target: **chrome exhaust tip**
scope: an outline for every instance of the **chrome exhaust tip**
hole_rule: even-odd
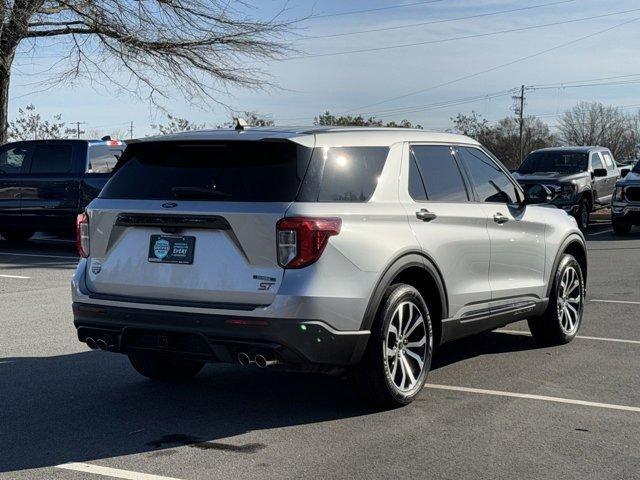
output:
[[[244,352],[240,352],[237,356],[238,361],[241,365],[246,366],[251,365],[252,361],[248,355]]]
[[[255,361],[256,365],[260,368],[266,368],[270,366],[275,365],[281,363],[276,359],[264,357],[266,356],[259,354],[255,356]]]
[[[95,350],[96,349],[98,348],[96,344],[96,341],[91,337],[86,337],[85,340],[86,345],[91,349]]]
[[[101,338],[95,341],[97,348],[103,351],[106,351],[108,347],[108,345],[106,341],[103,339]]]

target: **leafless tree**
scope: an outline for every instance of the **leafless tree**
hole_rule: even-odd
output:
[[[17,117],[9,123],[8,135],[10,139],[15,141],[24,140],[28,140],[66,138],[67,132],[65,125],[60,114],[55,115],[51,120],[43,119],[36,109],[34,105],[27,105],[24,109],[19,108]]]
[[[513,117],[505,117],[494,125],[475,112],[469,115],[459,114],[452,119],[454,126],[452,131],[474,138],[487,148],[506,166],[511,169],[517,168],[521,162],[519,136],[519,120]],[[525,155],[533,150],[551,146],[557,143],[557,139],[552,135],[547,124],[535,117],[525,117],[523,125],[523,143]]]
[[[50,81],[54,84],[87,77],[95,85],[101,85],[142,96],[156,103],[176,91],[189,101],[204,100],[225,103],[220,100],[224,87],[231,85],[264,87],[268,80],[258,66],[258,61],[278,58],[289,49],[285,36],[292,27],[292,22],[283,18],[283,12],[267,20],[256,20],[251,17],[249,0],[2,0],[0,7],[0,142],[6,141],[8,96],[12,65],[18,46],[25,43],[35,51],[47,49],[67,52],[61,60],[63,67],[52,70]],[[52,39],[57,43],[54,49]]]
[[[558,123],[558,128],[561,139],[567,145],[589,146],[596,145],[609,148],[616,158],[627,156],[629,148],[629,138],[630,118],[625,115],[622,109],[612,106],[607,106],[597,102],[590,103],[586,102],[581,102],[561,116]]]
[[[199,130],[206,128],[206,124],[200,124],[184,118],[176,117],[170,114],[167,114],[167,122],[163,124],[152,124],[151,128],[155,130],[159,134],[163,135],[188,131]]]

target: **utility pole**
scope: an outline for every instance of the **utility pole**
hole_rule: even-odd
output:
[[[132,120],[130,123],[130,139],[133,139],[134,123]]]
[[[87,123],[85,122],[71,122],[76,124],[76,134],[78,139],[80,139],[82,133],[83,135],[85,132],[80,129],[80,125],[83,125]]]
[[[519,153],[520,157],[518,161],[522,161],[524,154],[523,134],[524,132],[524,116],[525,94],[526,85],[522,85],[520,91],[520,96],[514,96],[513,99],[519,103],[515,108],[517,114],[519,118]]]

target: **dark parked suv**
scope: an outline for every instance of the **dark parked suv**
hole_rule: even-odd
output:
[[[10,241],[26,241],[37,231],[67,234],[72,234],[75,228],[77,215],[83,211],[85,206],[101,191],[124,148],[123,142],[107,139],[103,140],[46,140],[11,142],[0,147],[0,234]]]
[[[590,212],[610,205],[615,185],[620,176],[620,172],[611,153],[607,148],[599,147],[558,147],[538,150],[532,152],[526,157],[514,175],[520,184],[526,189],[528,185],[537,184],[543,184],[555,193],[553,203],[575,217],[580,229],[585,230],[588,226]]]

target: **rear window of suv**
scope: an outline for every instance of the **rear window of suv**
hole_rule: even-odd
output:
[[[290,142],[251,142],[236,141],[232,142],[185,143],[165,142],[145,142],[130,145],[114,171],[113,175],[100,194],[100,198],[123,199],[181,199],[185,200],[285,202],[294,200],[309,162],[311,150]]]
[[[142,142],[128,146],[112,177],[101,192],[100,198],[121,199],[172,199],[226,201],[288,202],[292,201],[323,202],[367,202],[375,190],[389,151],[388,147],[355,147],[309,148],[287,141],[257,141],[251,142],[233,141],[206,143]]]

